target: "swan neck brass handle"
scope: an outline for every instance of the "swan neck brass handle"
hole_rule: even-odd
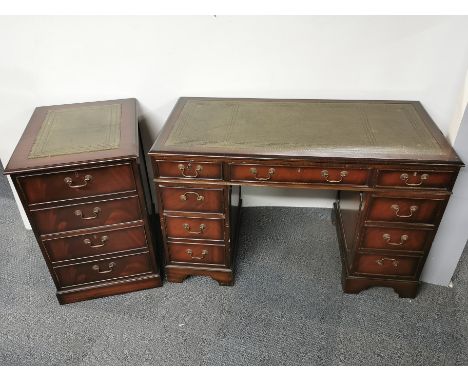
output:
[[[386,260],[387,261],[391,261],[394,267],[398,267],[399,263],[399,261],[394,258],[389,258],[383,257],[381,258],[376,260],[376,263],[381,266],[383,266]]]
[[[334,180],[329,179],[329,174],[328,170],[323,170],[321,171],[321,175],[324,179],[325,177],[326,182],[331,183],[341,183],[346,176],[348,175],[348,171],[344,170],[340,172],[340,179]]]
[[[189,191],[179,196],[182,201],[187,201],[188,199],[188,195],[192,194],[196,196],[196,200],[198,201],[202,201],[204,200],[204,196],[199,194],[196,192]]]
[[[391,204],[391,209],[394,211],[396,216],[402,218],[407,218],[412,217],[414,213],[418,210],[418,206],[416,205],[414,205],[410,206],[409,211],[410,213],[406,215],[399,215],[400,207],[398,204],[393,204],[392,206]]]
[[[192,166],[192,164],[188,162],[187,166],[180,164],[178,165],[178,169],[179,169],[182,176],[188,178],[196,178],[200,175],[199,174],[203,169],[204,168],[200,165],[197,165],[194,170],[195,171],[194,175],[190,175],[185,173],[186,168],[189,172],[191,170]]]
[[[423,184],[424,180],[426,180],[429,178],[429,174],[425,173],[421,174],[420,177],[420,182],[418,183],[408,183],[410,176],[408,173],[403,173],[400,175],[400,179],[408,186],[419,186]],[[415,177],[417,177],[418,173],[416,172],[414,172],[412,176]]]
[[[386,233],[382,236],[388,245],[396,246],[400,246],[403,245],[407,241],[409,237],[405,234],[401,235],[399,243],[394,242],[390,242],[391,238],[391,235],[387,233]]]
[[[203,234],[205,229],[206,229],[206,225],[202,223],[199,227],[199,231],[191,231],[191,228],[189,224],[184,222],[183,227],[188,233],[195,234],[200,235],[198,234]]]
[[[92,269],[96,271],[101,274],[109,273],[113,271],[113,270],[116,265],[116,263],[114,262],[110,262],[108,265],[108,270],[101,271],[100,268],[100,266],[96,264],[97,265],[93,265]]]
[[[89,175],[85,175],[83,179],[85,183],[73,185],[73,179],[70,177],[66,177],[64,178],[64,182],[71,188],[82,188],[86,186],[87,186],[88,182],[89,182],[92,180],[92,176],[88,174]]]
[[[81,217],[82,220],[89,220],[96,219],[101,211],[102,210],[98,207],[94,207],[92,211],[93,211],[93,215],[86,217],[83,214],[82,210],[79,209],[75,210],[75,215],[79,217]]]
[[[99,244],[92,244],[92,243],[91,239],[87,238],[86,238],[83,240],[84,244],[88,245],[92,248],[97,248],[101,247],[105,245],[109,238],[107,235],[102,235],[100,241],[102,242]]]
[[[192,259],[201,260],[205,258],[208,254],[208,250],[202,250],[201,252],[201,256],[196,256],[194,255],[192,250],[191,249],[187,249],[186,252],[186,254],[190,256]]]
[[[275,169],[273,168],[269,168],[268,173],[268,177],[263,178],[261,177],[257,177],[258,169],[253,167],[251,168],[250,169],[250,173],[255,176],[253,177],[257,180],[262,181],[270,180],[275,172]]]

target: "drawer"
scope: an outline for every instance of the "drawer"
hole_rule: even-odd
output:
[[[424,230],[401,228],[366,227],[362,241],[361,248],[374,249],[396,250],[405,251],[417,251],[421,252],[425,251],[427,241],[432,232],[431,230]]]
[[[191,188],[174,187],[158,186],[161,193],[163,209],[169,211],[179,211],[202,212],[220,213],[224,212],[224,189]]]
[[[142,220],[138,196],[132,197],[124,198],[87,203],[83,203],[44,209],[31,210],[31,216],[41,235],[53,233],[108,225],[126,222]]]
[[[167,237],[172,238],[187,238],[194,239],[217,240],[224,240],[224,219],[214,218],[210,219],[174,216],[165,216],[165,228]]]
[[[217,179],[222,179],[222,167],[220,163],[204,162],[182,161],[177,162],[175,161],[156,161],[158,168],[160,177],[181,178]]]
[[[85,262],[86,263],[73,264],[54,267],[54,271],[61,287],[68,287],[106,280],[139,275],[152,272],[152,266],[149,253],[142,253],[140,254],[110,258],[104,260]]]
[[[455,172],[449,171],[405,170],[378,170],[377,187],[392,187],[415,188],[445,189],[450,190],[454,180]]]
[[[64,261],[69,260],[94,256],[121,251],[143,248],[147,246],[145,231],[143,226],[138,226],[134,227],[101,231],[96,233],[83,234],[60,238],[48,239],[42,240],[48,255],[52,262]]]
[[[367,216],[367,220],[372,221],[379,221],[402,222],[415,223],[434,224],[443,205],[444,201],[438,200],[423,199],[401,198],[393,198],[376,196],[372,196]]]
[[[169,262],[186,263],[198,263],[203,264],[224,265],[226,264],[225,253],[225,246],[221,245],[193,244],[177,243],[167,243],[168,250]]]
[[[318,167],[300,167],[278,166],[268,166],[253,164],[230,164],[230,177],[231,181],[274,182],[315,183],[330,184],[336,184],[359,185],[363,186],[367,185],[369,174],[368,169],[342,168]]]
[[[19,176],[18,180],[26,198],[29,204],[78,198],[120,192],[136,190],[135,182],[131,164],[104,167],[82,168],[69,171],[63,171],[38,175],[28,176]]]
[[[377,255],[371,254],[367,255],[361,254],[357,260],[355,273],[365,274],[387,276],[397,276],[413,278],[417,276],[419,265],[423,258],[419,256],[397,256]]]

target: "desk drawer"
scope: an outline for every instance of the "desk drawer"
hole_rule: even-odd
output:
[[[104,167],[84,168],[79,168],[74,170],[30,176],[19,176],[18,178],[20,185],[29,204],[71,199],[107,194],[126,191],[135,191],[136,187],[131,164],[120,165]]]
[[[300,167],[278,166],[269,166],[253,164],[230,164],[230,180],[235,181],[270,182],[316,183],[329,184],[340,184],[359,185],[363,186],[367,185],[369,175],[369,171],[365,169],[348,168],[318,167]]]
[[[222,167],[220,163],[184,161],[180,162],[170,161],[156,161],[158,168],[160,177],[181,178],[181,179],[185,178],[214,179],[222,179]]]
[[[417,188],[444,189],[451,190],[454,179],[455,172],[451,171],[431,171],[421,169],[423,170],[378,170],[377,187],[390,187]]]
[[[170,238],[187,238],[194,239],[217,240],[224,240],[224,219],[215,218],[215,219],[196,218],[176,216],[165,216],[165,223],[166,235]]]
[[[143,225],[135,227],[101,231],[96,233],[78,235],[54,239],[49,239],[43,240],[43,242],[49,257],[52,262],[64,261],[122,251],[141,248],[146,248],[147,244],[146,240],[145,231]]]
[[[225,245],[219,245],[195,244],[177,243],[168,243],[167,248],[168,246],[169,262],[186,263],[192,263],[220,265],[225,265],[226,260],[225,257]]]
[[[396,276],[413,278],[417,276],[419,265],[423,258],[419,256],[410,256],[378,255],[371,254],[367,255],[361,254],[358,259],[355,271],[356,273],[382,276]]]
[[[140,254],[132,255],[121,257],[108,258],[104,260],[94,261],[84,263],[67,265],[54,267],[54,271],[57,276],[58,281],[61,287],[69,287],[94,282],[102,281],[110,279],[139,275],[152,272],[152,267],[149,253],[144,253]]]
[[[424,230],[403,228],[367,227],[366,226],[361,248],[372,249],[399,250],[400,251],[416,251],[421,252],[425,251],[428,238],[432,231],[430,230]]]
[[[163,208],[167,211],[179,211],[202,212],[220,213],[224,212],[224,189],[194,188],[170,187],[162,186],[158,186],[161,194]]]
[[[440,209],[443,205],[444,201],[440,200],[401,198],[382,197],[373,195],[371,199],[367,219],[369,221],[379,221],[402,222],[415,223],[434,224],[439,214]]]
[[[70,205],[31,211],[31,216],[39,231],[42,235],[73,230],[102,226],[126,222],[142,220],[138,196],[133,197]]]

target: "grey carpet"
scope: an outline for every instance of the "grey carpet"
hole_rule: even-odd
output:
[[[1,243],[0,272],[0,365],[345,365],[468,365],[468,264],[466,250],[457,271],[453,289],[424,284],[417,299],[399,299],[392,290],[383,288],[370,289],[358,295],[346,295],[341,292],[339,250],[329,210],[293,208],[250,208],[244,210],[235,286],[221,287],[209,278],[193,277],[180,284],[167,283],[161,288],[62,306],[56,300],[54,287],[32,232],[25,230],[5,178],[0,176]]]

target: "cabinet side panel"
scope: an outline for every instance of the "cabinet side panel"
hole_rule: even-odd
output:
[[[348,267],[351,267],[354,256],[354,249],[356,242],[356,238],[358,231],[360,208],[361,210],[361,202],[362,194],[358,192],[342,191],[339,194],[339,203],[342,226],[342,231],[346,248],[346,256]]]

